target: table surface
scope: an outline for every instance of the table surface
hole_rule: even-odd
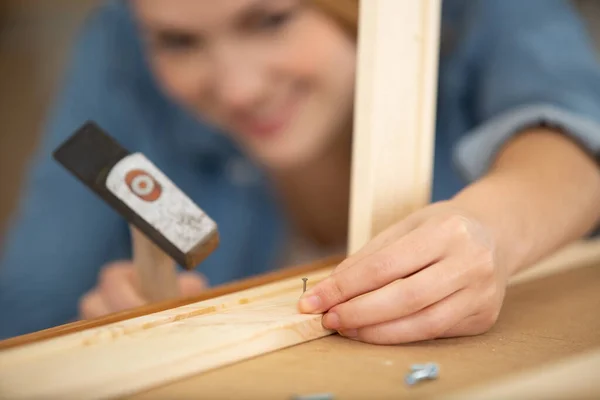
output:
[[[175,382],[134,395],[134,399],[193,398],[229,399],[236,398],[286,399],[298,394],[331,393],[338,399],[360,399],[436,397],[458,392],[501,379],[528,372],[564,359],[600,349],[600,243],[589,242],[570,247],[511,281],[498,323],[487,333],[479,336],[438,340],[398,346],[377,346],[357,342],[335,335],[305,343]],[[439,379],[408,387],[403,381],[411,363],[436,362],[441,366]]]

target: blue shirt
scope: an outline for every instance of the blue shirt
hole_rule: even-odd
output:
[[[100,268],[108,262],[130,256],[128,223],[51,158],[51,152],[86,120],[94,120],[131,151],[141,151],[218,223],[222,245],[198,267],[213,286],[275,268],[288,232],[287,222],[264,177],[235,146],[209,126],[198,121],[164,96],[156,85],[145,61],[130,13],[123,1],[109,1],[88,20],[75,48],[63,88],[50,113],[40,147],[32,163],[19,207],[11,221],[0,263],[0,339],[65,323],[76,318],[78,301],[82,295],[96,284]],[[579,16],[568,1],[550,0],[444,0],[435,151],[433,201],[446,199],[485,173],[496,150],[519,130],[542,124],[561,128],[596,156],[600,147],[600,69],[594,47]]]

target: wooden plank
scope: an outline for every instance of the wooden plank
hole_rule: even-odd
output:
[[[233,294],[74,333],[44,341],[6,350],[0,354],[1,389],[11,397],[45,396],[66,398],[75,396],[98,397],[121,395],[164,382],[330,334],[321,325],[319,315],[302,315],[297,312],[298,282],[287,280]],[[378,165],[371,172],[378,174],[397,175],[396,167],[408,171],[406,177],[431,168],[431,157],[415,158],[398,157],[398,151],[404,152],[406,141],[393,139],[406,136],[412,145],[409,154],[431,139],[428,135],[421,137],[434,122],[434,115],[420,104],[433,100],[435,68],[431,63],[437,55],[437,19],[440,5],[432,0],[422,8],[415,3],[390,0],[374,0],[362,3],[360,24],[366,27],[359,35],[359,99],[365,94],[368,101],[357,106],[359,132],[355,147],[372,133],[378,132],[374,147],[367,148],[376,156],[366,160],[358,156],[353,162],[354,166]],[[367,206],[365,215],[380,208],[374,227],[383,228],[383,221],[392,222],[397,213],[388,213],[388,206],[395,210],[404,196],[416,188],[390,179],[375,186],[358,178],[354,180],[354,197],[365,192],[357,189],[357,185],[368,184],[366,191],[375,193],[376,202]],[[311,284],[327,275],[329,269],[309,275]],[[351,221],[353,232],[361,231],[360,218]],[[354,213],[362,214],[360,201],[354,201]],[[405,24],[390,18],[390,14],[407,19]],[[408,108],[405,118],[396,118],[400,111]],[[385,100],[382,94],[388,96],[392,81],[393,97]],[[417,185],[430,186],[419,175]],[[391,149],[386,156],[379,153],[383,148]],[[387,58],[388,50],[393,50],[394,57]],[[377,60],[370,70],[368,65],[371,60]],[[391,190],[390,185],[400,187],[398,191]],[[31,384],[31,376],[36,376],[35,385]]]
[[[193,297],[183,298],[150,304],[101,317],[87,320],[83,320],[50,328],[36,332],[0,341],[0,351],[57,337],[93,328],[107,325],[155,313],[237,292],[269,283],[276,282],[294,276],[304,276],[312,272],[321,270],[329,266],[339,263],[343,258],[339,256],[334,256],[317,262],[285,268],[238,281],[232,282],[209,289]]]
[[[300,314],[296,307],[304,285],[299,276],[211,299],[43,341],[0,351],[0,393],[9,398],[100,398],[120,396],[245,359],[332,334],[321,326],[321,315]],[[329,275],[331,268],[307,274],[309,287]]]
[[[201,393],[208,398],[236,397],[240,393],[260,394],[262,398],[281,398],[282,391],[289,395],[301,387],[308,391],[337,391],[356,399],[370,390],[382,396],[420,394],[433,395],[491,380],[498,376],[557,359],[600,345],[600,322],[597,318],[597,310],[600,306],[600,292],[596,289],[600,283],[600,242],[578,243],[539,264],[536,273],[511,285],[500,321],[490,333],[479,337],[443,340],[400,346],[371,346],[334,336],[244,363],[240,361],[327,335],[320,325],[320,316],[297,314],[294,308],[302,287],[302,275],[196,303],[5,350],[0,353],[0,393],[9,398],[98,398],[106,395],[124,396],[164,385],[139,396],[153,398],[179,398]],[[411,362],[440,361],[443,374],[439,382],[408,390],[402,383],[403,372]],[[308,274],[309,286],[329,274],[330,267]],[[205,377],[197,373],[233,363],[240,365],[207,373]],[[192,378],[180,383],[172,382],[186,377]]]
[[[335,399],[401,399],[434,398],[463,391],[522,372],[534,370],[576,355],[600,349],[600,320],[597,313],[600,308],[600,240],[572,245],[537,265],[534,273],[512,281],[499,320],[492,330],[484,335],[431,341],[394,346],[377,346],[357,342],[333,335],[189,378],[132,396],[136,400],[146,400],[170,398],[206,398],[217,399],[238,398],[289,399],[292,395],[328,392],[333,394]],[[405,385],[403,379],[411,363],[438,362],[441,370],[439,379],[411,387]],[[510,396],[504,398],[544,398],[533,396]]]
[[[597,318],[597,310],[600,306],[600,293],[597,289],[600,279],[600,241],[576,244],[541,262],[527,278],[516,278],[509,291],[505,307],[498,325],[489,334],[478,337],[454,339],[400,346],[370,346],[337,337],[319,340],[317,344],[307,345],[310,353],[303,352],[302,346],[275,358],[280,363],[269,363],[268,358],[217,372],[194,378],[193,391],[214,395],[228,393],[233,396],[243,386],[252,393],[272,393],[265,381],[282,372],[285,376],[276,380],[278,390],[295,390],[300,382],[306,390],[322,390],[325,383],[333,390],[365,395],[360,386],[371,382],[364,390],[388,390],[387,395],[399,393],[442,393],[436,390],[461,389],[493,377],[600,345],[600,322]],[[126,395],[214,368],[326,335],[320,324],[320,316],[296,314],[295,305],[302,286],[301,274],[284,280],[188,305],[9,349],[0,352],[0,392],[13,399],[37,395],[65,398],[77,397],[94,398],[104,395]],[[431,390],[417,389],[409,391],[401,384],[402,370],[412,362],[429,360],[440,361],[443,367],[442,384],[423,385]],[[192,387],[173,384],[154,392],[170,398],[177,398]],[[235,387],[218,387],[219,392],[209,390],[231,374],[238,377]],[[330,269],[326,268],[309,274],[309,286],[328,274]],[[321,358],[338,365],[333,375],[320,363]],[[266,368],[269,372],[264,378],[243,368]],[[348,376],[358,376],[359,371],[370,379],[348,382]],[[280,357],[291,362],[284,369]],[[382,364],[372,371],[374,359]],[[457,376],[452,370],[462,371]]]
[[[441,0],[404,1],[390,0],[360,1],[358,46],[357,79],[356,83],[350,215],[350,229],[348,243],[349,254],[356,252],[373,237],[391,224],[429,202],[432,177],[440,24]]]

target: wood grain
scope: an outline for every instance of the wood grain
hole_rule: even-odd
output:
[[[332,333],[321,326],[321,315],[300,314],[297,310],[297,302],[302,292],[302,281],[298,276],[215,298],[43,341],[6,350],[0,352],[0,393],[9,398],[100,398],[120,396],[187,376],[328,335]],[[329,268],[306,275],[309,287],[330,274]]]
[[[93,319],[79,321],[50,328],[36,332],[0,341],[0,351],[53,338],[115,323],[190,304],[259,286],[295,276],[300,277],[336,264],[343,260],[343,256],[337,255],[312,263],[289,267],[237,281],[232,282],[212,288],[196,296],[159,302]]]
[[[348,243],[349,254],[356,252],[373,237],[390,225],[429,202],[432,176],[438,65],[441,0],[402,1],[394,0],[370,0],[360,2],[357,71],[355,103],[350,214],[350,227]]]
[[[309,286],[328,274],[330,269],[322,266],[310,274],[297,274],[282,280],[200,302],[73,333],[0,352],[0,392],[10,398],[25,398],[27,394],[48,398],[92,398],[116,393],[141,399],[158,398],[241,398],[282,399],[298,393],[333,392],[339,398],[435,397],[485,383],[600,347],[600,320],[596,317],[600,304],[600,241],[574,244],[540,263],[528,273],[518,277],[511,283],[503,311],[496,326],[485,335],[396,346],[373,346],[345,339],[321,330],[320,316],[296,315],[294,306],[302,287],[301,276],[309,276]],[[443,369],[440,380],[409,388],[402,383],[403,375],[412,362],[438,361]],[[274,344],[280,351],[269,353]],[[294,342],[299,343],[309,341],[287,349]],[[328,336],[314,341],[310,338]],[[220,365],[226,367],[207,371]]]
[[[333,394],[336,400],[367,399],[406,399],[437,398],[501,381],[517,374],[535,372],[540,368],[600,349],[600,321],[598,314],[600,303],[600,240],[574,245],[543,261],[531,273],[515,279],[508,289],[507,296],[497,324],[488,333],[478,336],[447,339],[393,346],[377,346],[357,342],[333,335],[208,372],[132,396],[133,400],[184,399],[290,399],[293,395],[328,392]],[[405,385],[403,379],[411,364],[435,361],[440,365],[440,379],[411,387]],[[543,398],[515,392],[515,396],[504,397],[514,399]],[[578,396],[563,396],[572,400]],[[600,398],[600,392],[595,391],[596,398]]]

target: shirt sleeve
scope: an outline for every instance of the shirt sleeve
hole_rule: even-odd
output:
[[[468,67],[473,81],[471,95],[473,127],[458,142],[454,150],[454,160],[462,176],[469,181],[477,180],[488,171],[496,153],[513,135],[530,127],[543,126],[557,128],[577,142],[595,158],[600,150],[600,66],[597,53],[585,26],[576,9],[568,1],[552,0],[483,0],[478,2],[472,14],[472,22],[466,39],[471,57]]]
[[[131,111],[130,96],[119,71],[126,69],[129,55],[120,55],[115,52],[116,43],[123,43],[124,33],[119,27],[117,15],[112,5],[96,12],[86,23],[75,47],[70,65],[65,75],[66,81],[48,120],[38,149],[30,166],[17,210],[11,219],[4,241],[4,247],[0,260],[0,339],[27,333],[69,322],[77,317],[77,307],[80,297],[95,284],[100,267],[107,262],[129,255],[127,226],[117,214],[52,158],[52,151],[87,120],[95,120],[125,146],[133,144],[131,118],[122,118]]]

